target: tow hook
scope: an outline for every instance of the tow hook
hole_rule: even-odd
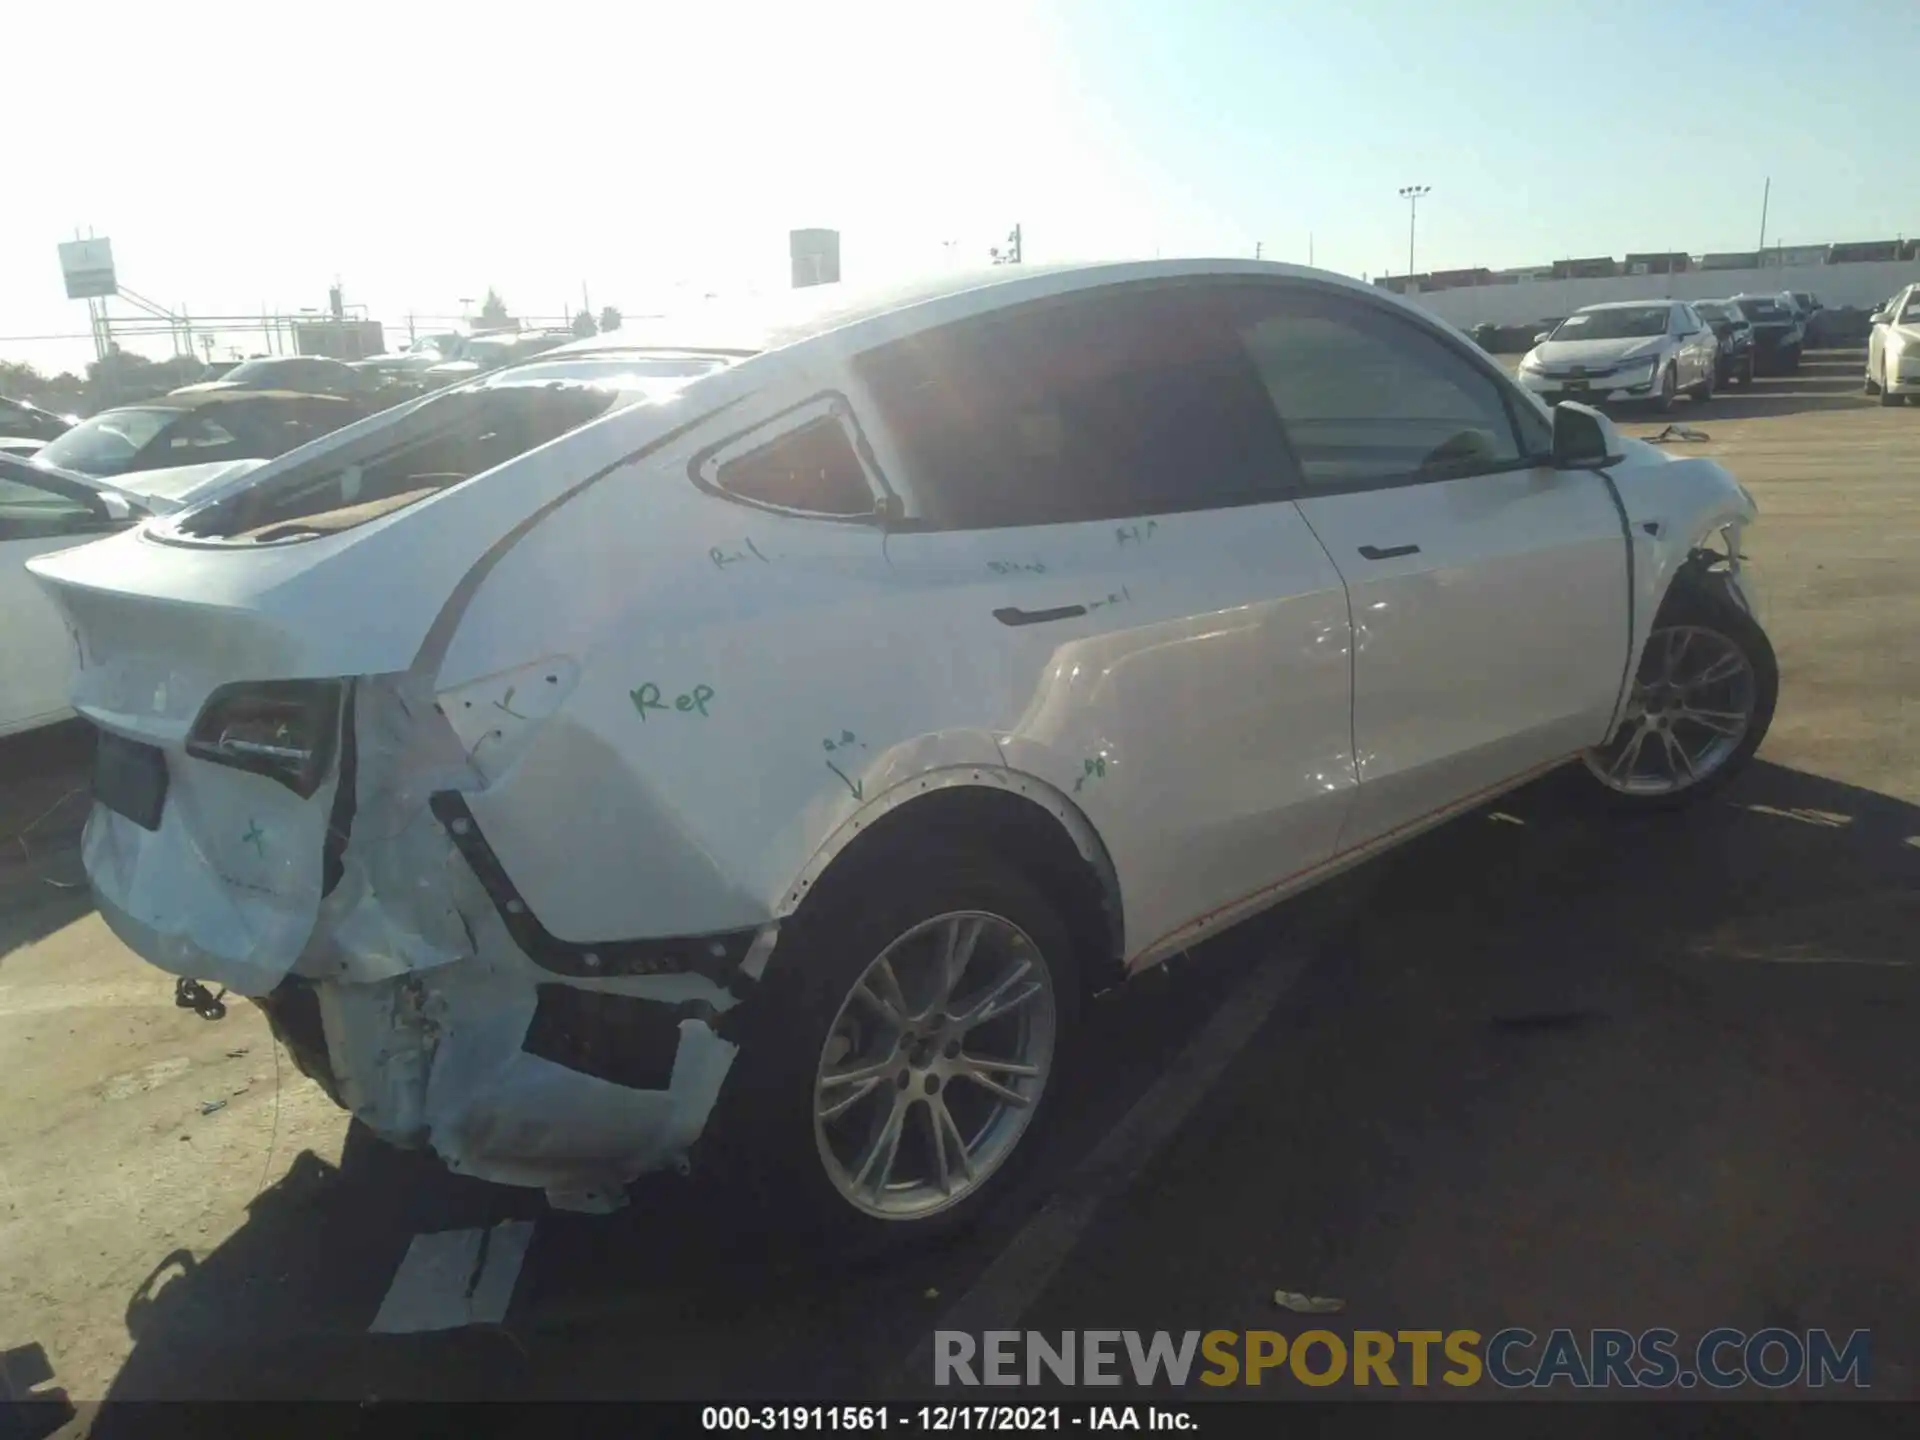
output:
[[[205,1020],[219,1020],[228,1013],[223,999],[227,992],[224,986],[217,995],[209,992],[203,983],[195,979],[182,977],[176,980],[175,993],[175,1003],[177,1007],[191,1010]]]

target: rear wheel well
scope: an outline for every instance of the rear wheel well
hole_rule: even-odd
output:
[[[1025,796],[984,785],[959,785],[927,792],[892,809],[862,829],[830,863],[811,889],[810,899],[824,890],[884,883],[888,872],[918,863],[928,849],[949,849],[956,844],[976,845],[1021,872],[1055,905],[1073,943],[1078,973],[1089,994],[1111,986],[1124,977],[1119,894],[1108,867],[1085,856],[1064,824],[1041,804]]]

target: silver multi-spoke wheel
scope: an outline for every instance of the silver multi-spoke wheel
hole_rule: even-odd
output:
[[[1586,762],[1593,774],[1610,789],[1631,796],[1657,796],[1677,794],[1712,777],[1740,750],[1753,722],[1758,691],[1752,661],[1740,645],[1716,629],[1681,623],[1655,630],[1649,639],[1620,729],[1608,745],[1587,753]]]
[[[863,971],[832,1022],[817,1063],[814,1090],[814,1128],[819,1155],[840,1195],[862,1212],[886,1220],[917,1220],[954,1205],[984,1184],[1018,1145],[1048,1079],[1056,1040],[1056,1004],[1049,964],[1025,932],[1004,918],[980,911],[960,911],[929,918],[898,937]]]

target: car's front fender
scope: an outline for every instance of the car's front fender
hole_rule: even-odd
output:
[[[1733,585],[1751,610],[1755,605],[1742,577],[1742,532],[1757,519],[1758,507],[1750,492],[1723,466],[1709,457],[1674,457],[1641,440],[1623,441],[1623,462],[1607,471],[1622,504],[1632,559],[1633,595],[1633,628],[1628,675],[1633,674],[1659,611],[1676,579],[1695,550],[1712,549],[1727,555]]]

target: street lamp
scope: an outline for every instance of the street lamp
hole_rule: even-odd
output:
[[[1429,193],[1432,187],[1428,185],[1411,185],[1400,188],[1398,193],[1403,198],[1408,200],[1410,207],[1408,277],[1410,283],[1414,270],[1415,242],[1415,233],[1418,200]]]

